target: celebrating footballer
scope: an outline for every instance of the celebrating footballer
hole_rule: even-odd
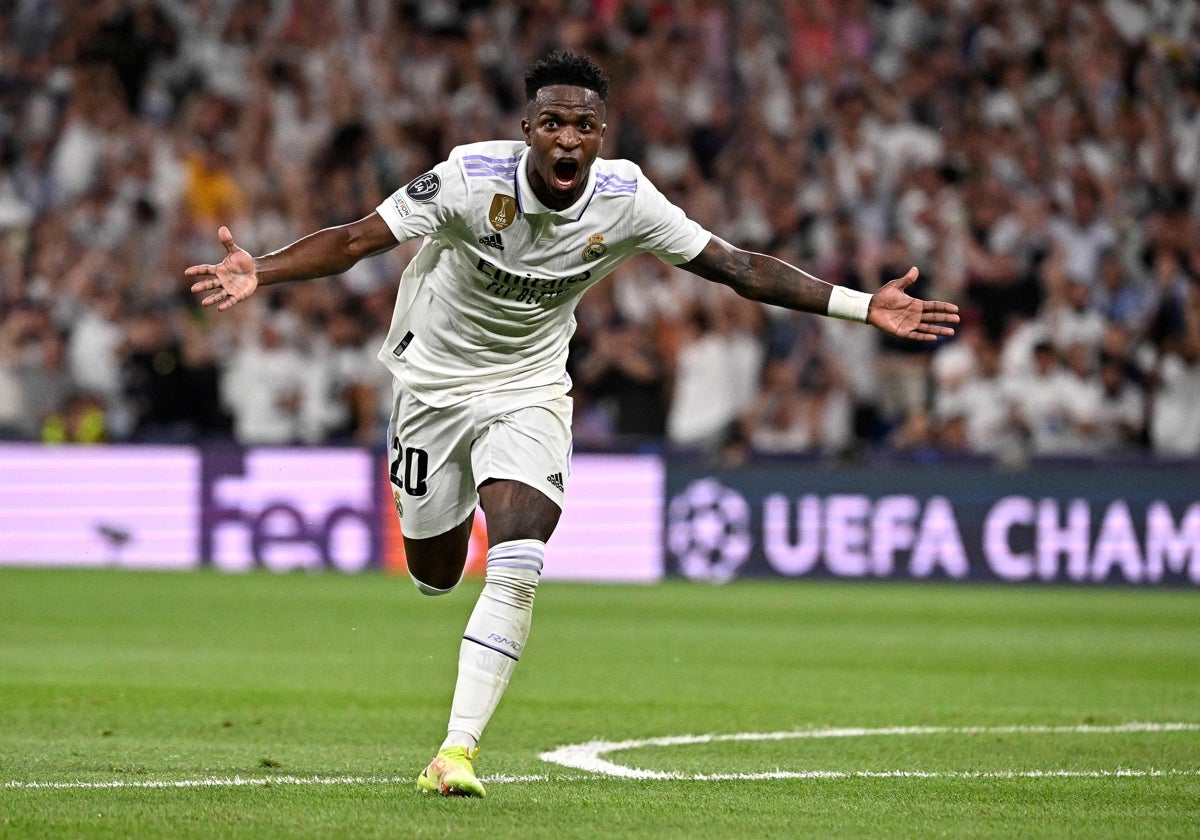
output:
[[[566,364],[576,304],[585,291],[636,253],[648,253],[755,301],[869,324],[891,335],[926,342],[952,335],[959,316],[954,304],[916,299],[905,293],[918,276],[915,267],[871,295],[831,285],[771,256],[743,251],[716,237],[667,200],[633,162],[601,158],[609,80],[588,56],[555,52],[530,66],[525,77],[528,105],[520,140],[492,140],[460,146],[444,161],[395,192],[363,219],[321,230],[266,255],[252,258],[223,226],[217,235],[226,252],[222,262],[185,269],[204,305],[227,311],[263,285],[342,274],[359,261],[421,236],[423,244],[400,278],[390,331],[378,357],[396,379],[388,440],[394,496],[402,524],[409,572],[419,592],[446,595],[461,581],[476,506],[483,506],[488,536],[485,583],[463,635],[446,740],[417,780],[419,789],[449,796],[485,796],[475,770],[479,741],[525,648],[547,543],[556,528],[569,484],[572,410]]]

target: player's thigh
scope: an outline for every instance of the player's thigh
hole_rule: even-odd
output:
[[[473,472],[478,482],[491,544],[516,539],[548,539],[556,526],[564,503],[566,483],[569,479],[571,448],[571,401],[567,396],[505,411],[492,419],[472,447]]]
[[[476,481],[472,473],[471,450],[476,431],[470,412],[464,407],[434,408],[405,393],[398,393],[395,400],[388,435],[390,481],[403,535],[408,540],[423,541],[458,532],[477,507]],[[452,537],[447,537],[447,545],[454,541]]]
[[[437,589],[447,590],[455,587],[462,577],[474,518],[474,510],[464,521],[454,528],[436,536],[417,540],[404,535],[405,557],[410,575],[421,582]]]
[[[505,542],[522,539],[534,539],[547,542],[557,526],[561,513],[561,507],[540,491],[520,481],[508,479],[488,479],[479,488],[481,503],[486,518],[489,547]]]

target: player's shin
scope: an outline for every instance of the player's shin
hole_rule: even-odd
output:
[[[545,544],[537,540],[517,540],[494,545],[488,553],[485,584],[467,626],[460,649],[458,674],[446,741],[442,747],[459,746],[473,749],[496,708],[525,645],[530,628],[534,598],[543,565]]]

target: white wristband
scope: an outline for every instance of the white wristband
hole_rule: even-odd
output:
[[[827,314],[831,317],[863,323],[867,322],[868,308],[873,295],[867,293],[856,291],[840,286],[833,286],[828,303]]]

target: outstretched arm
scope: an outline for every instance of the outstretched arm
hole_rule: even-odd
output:
[[[362,219],[346,225],[322,229],[272,253],[255,258],[236,244],[229,229],[222,225],[217,235],[227,254],[221,263],[196,265],[185,269],[184,276],[207,278],[196,281],[191,287],[193,293],[211,292],[200,301],[205,306],[217,305],[218,310],[224,311],[253,294],[258,286],[293,280],[300,280],[339,274],[349,269],[362,258],[387,250],[397,244],[396,238],[376,211]]]
[[[869,299],[823,281],[774,257],[741,250],[714,236],[698,256],[679,266],[706,279],[726,285],[746,298],[791,309],[866,322],[892,335],[922,341],[931,341],[954,334],[953,324],[958,324],[958,307],[950,303],[912,298],[905,291],[918,278],[917,268],[912,268],[902,277],[888,282]]]

